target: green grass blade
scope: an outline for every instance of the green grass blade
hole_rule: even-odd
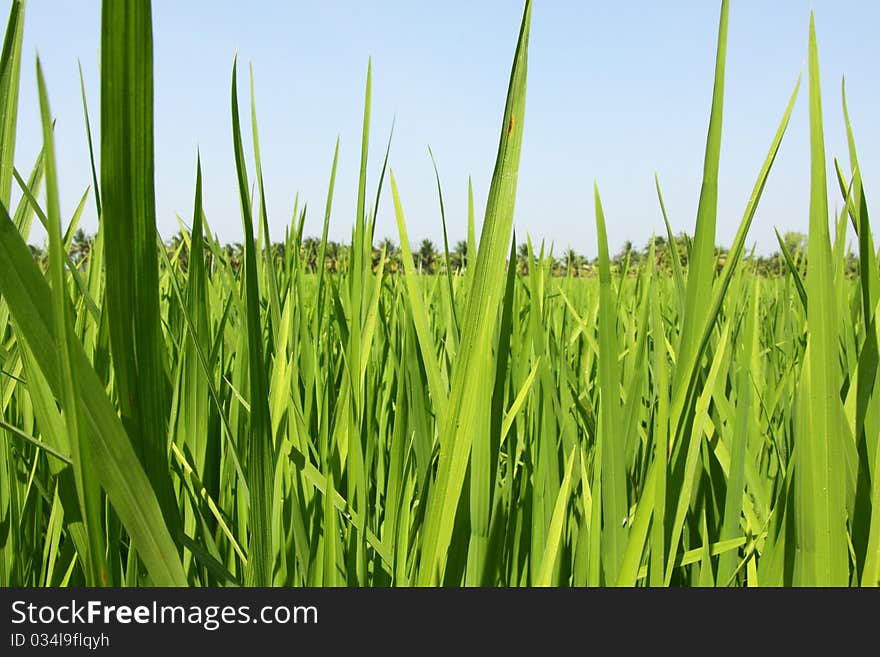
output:
[[[44,441],[29,435],[17,428],[0,419],[0,428],[4,429],[11,434],[26,441],[43,450],[63,463],[70,465],[72,461],[70,456],[62,453]]]
[[[184,383],[184,397],[182,401],[185,432],[184,438],[188,443],[194,458],[194,465],[200,476],[204,477],[209,433],[209,385],[211,381],[209,373],[204,371],[199,360],[210,348],[210,324],[208,306],[208,288],[204,252],[201,159],[197,154],[196,185],[188,265],[186,304],[188,312],[185,317],[192,318],[194,326],[188,328],[186,341],[183,354],[182,375]]]
[[[778,243],[780,248],[780,252],[783,256],[791,276],[794,281],[800,300],[805,312],[807,312],[808,306],[807,295],[800,272],[788,248],[778,230],[774,228]]]
[[[790,119],[800,87],[799,77],[780,122],[769,150],[758,176],[719,280],[714,287],[706,316],[707,322],[702,329],[702,336],[696,349],[695,358],[691,360],[687,376],[682,378],[686,385],[672,387],[671,419],[670,431],[675,432],[684,429],[679,422],[686,401],[693,391],[699,369],[697,365],[708,344],[716,321],[719,316],[726,294],[743,257],[747,236]],[[679,354],[675,372],[684,367]],[[676,435],[670,433],[670,442]]]
[[[412,311],[412,321],[415,327],[425,369],[430,393],[440,421],[445,418],[448,396],[446,385],[443,380],[428,321],[419,278],[416,271],[406,228],[404,214],[393,170],[390,175],[392,194],[399,234],[404,270],[404,280],[408,293],[408,301]]]
[[[324,301],[325,295],[324,280],[326,273],[325,263],[327,251],[327,240],[336,175],[339,151],[339,138],[337,138],[331,170],[330,178],[325,206],[321,243],[317,264],[318,270],[318,280],[316,296],[316,312],[314,318],[314,335],[318,334],[318,329],[324,317]]]
[[[811,174],[809,266],[807,273],[807,292],[809,297],[807,363],[810,371],[806,378],[808,394],[807,427],[798,437],[797,468],[795,476],[799,557],[799,583],[810,586],[846,585],[849,580],[848,555],[843,486],[844,476],[842,418],[841,402],[838,395],[840,378],[835,317],[829,310],[837,307],[831,273],[832,269],[827,200],[825,155],[820,89],[818,54],[814,21],[811,14],[809,44]]]
[[[155,491],[168,524],[176,528],[179,518],[172,489],[166,439],[169,414],[160,317],[154,184],[152,19],[149,0],[121,3],[105,0],[102,11],[101,86],[101,174],[102,220],[107,242],[113,247],[106,250],[106,300],[114,367],[123,421]]]
[[[102,205],[101,207],[100,187],[95,163],[93,143],[84,82],[83,74],[81,64],[77,61],[78,66],[84,118],[89,153],[90,163],[97,214],[100,219]]]
[[[616,322],[617,318],[617,306],[612,285],[605,219],[597,185],[594,183],[594,193],[599,261],[600,292],[599,305],[599,365],[600,411],[601,428],[599,439],[602,445],[602,458],[603,522],[602,526],[604,575],[606,582],[615,582],[624,556],[627,534],[626,519],[628,515],[625,456],[624,452],[625,440],[621,427],[620,376],[618,359],[619,353]]]
[[[281,316],[281,303],[278,285],[278,280],[269,229],[259,143],[254,86],[253,66],[250,66],[250,96],[253,143],[256,169],[257,183],[259,189],[260,199],[259,210],[262,229],[265,241],[264,249],[268,283],[269,310],[272,322],[273,334],[276,338],[280,330]]]
[[[393,119],[386,146],[379,178],[376,189],[376,194],[371,214],[370,229],[370,233],[368,242],[371,246],[374,240],[376,220],[378,216],[381,197],[381,193],[384,187],[385,172],[389,171],[388,165],[390,156],[390,150],[393,139],[396,119]]]
[[[672,265],[673,274],[682,310],[685,306],[686,300],[686,286],[685,279],[677,246],[677,240],[673,234],[671,226],[669,222],[659,182],[659,177],[655,172],[655,186],[667,234],[667,247],[669,252]]]
[[[736,421],[732,433],[732,443],[729,447],[730,453],[730,461],[724,507],[724,514],[720,532],[720,541],[735,539],[743,533],[740,525],[743,512],[743,494],[745,490],[745,471],[748,452],[747,443],[750,435],[754,434],[753,407],[752,357],[758,347],[759,304],[758,282],[756,278],[752,286],[751,301],[743,329],[745,334],[744,339],[738,341],[738,371],[735,375],[737,380]],[[719,582],[725,582],[734,576],[738,557],[735,553],[727,553],[719,560],[717,576]]]
[[[74,381],[83,412],[84,434],[89,442],[93,471],[129,534],[155,585],[166,586],[185,586],[187,582],[176,548],[160,510],[156,496],[117,414],[84,352],[77,344],[72,350]],[[0,207],[0,263],[7,275],[0,278],[0,292],[7,301],[13,316],[46,378],[56,395],[60,397],[62,384],[57,355],[61,348],[54,331],[51,292],[46,281],[5,210]]]
[[[13,0],[10,7],[10,13],[5,34],[0,62],[0,202],[9,209],[11,196],[16,136],[22,41],[23,37],[25,0]]]
[[[437,188],[439,202],[443,235],[444,253],[444,259],[446,271],[446,277],[450,301],[451,310],[456,333],[460,330],[460,326],[456,311],[456,307],[454,301],[455,297],[453,288],[452,275],[452,268],[450,262],[447,226],[442,189],[438,167],[432,149],[428,145],[428,149],[434,171]],[[454,336],[457,340],[458,335]]]
[[[451,540],[455,516],[468,464],[472,435],[478,421],[478,415],[487,407],[489,391],[479,389],[481,377],[475,376],[475,368],[485,366],[483,360],[495,331],[494,323],[485,321],[496,313],[504,285],[504,269],[512,224],[525,106],[527,51],[531,13],[531,1],[525,3],[522,26],[512,68],[497,159],[490,189],[472,286],[466,303],[461,343],[454,367],[450,401],[442,431],[442,446],[436,481],[428,501],[417,584],[426,585],[443,581],[445,555]]]
[[[867,199],[861,177],[854,134],[847,104],[845,81],[841,83],[842,104],[853,180],[849,190],[844,191],[844,198],[849,198],[848,209],[858,237],[859,279],[862,301],[862,312],[865,339],[859,354],[855,421],[854,425],[859,459],[859,468],[852,526],[854,546],[858,556],[857,568],[865,567],[862,578],[876,581],[876,574],[869,573],[868,568],[876,569],[876,546],[871,547],[872,538],[868,525],[869,509],[876,510],[876,496],[870,492],[872,480],[876,483],[879,471],[872,467],[872,454],[879,452],[876,425],[872,430],[870,417],[880,418],[880,391],[877,384],[878,363],[880,363],[880,343],[877,339],[877,316],[875,311],[880,295],[880,275],[870,223]],[[865,553],[863,564],[860,556]]]
[[[250,494],[248,563],[245,573],[245,583],[250,586],[268,586],[272,583],[273,553],[271,523],[273,501],[272,496],[275,458],[268,404],[268,383],[263,354],[262,327],[260,315],[260,299],[257,274],[257,258],[250,207],[250,197],[241,138],[236,76],[237,66],[233,64],[231,97],[233,138],[245,243],[244,277],[247,327],[246,335],[249,381],[250,414],[248,420],[248,455],[246,471]]]
[[[682,331],[677,357],[680,365],[675,371],[674,387],[678,388],[683,385],[688,366],[695,358],[701,329],[705,324],[709,309],[705,302],[711,295],[715,266],[714,259],[718,188],[718,176],[720,157],[729,6],[728,0],[723,0],[719,25],[713,96],[706,147],[703,177],[698,208],[693,248],[690,253]]]
[[[104,545],[101,517],[100,490],[90,472],[92,460],[87,439],[81,434],[84,430],[81,403],[74,386],[74,354],[79,344],[73,332],[73,323],[65,276],[64,250],[61,226],[53,128],[43,72],[38,58],[36,67],[42,121],[45,161],[48,228],[50,255],[49,271],[52,288],[54,330],[59,346],[58,361],[61,386],[59,397],[63,413],[67,442],[70,447],[79,506],[89,544],[87,554],[79,555],[85,561],[86,581],[91,587],[108,583],[103,557]]]
[[[868,539],[866,549],[861,584],[863,586],[880,586],[880,449],[875,446],[872,471],[871,512]],[[875,337],[880,343],[880,330],[875,329]],[[875,315],[874,327],[880,326]]]
[[[545,587],[551,585],[554,567],[557,560],[561,542],[564,522],[570,496],[572,472],[576,451],[572,451],[568,458],[564,477],[554,507],[544,551],[534,585]]]
[[[477,255],[477,247],[475,223],[475,218],[472,177],[468,176],[468,217],[467,240],[467,279],[470,284],[473,269],[472,263],[476,261]],[[469,283],[466,289],[471,289]],[[515,260],[512,257],[511,261]]]

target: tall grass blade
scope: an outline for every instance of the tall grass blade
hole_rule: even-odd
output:
[[[248,453],[246,470],[249,492],[249,536],[248,561],[245,573],[245,583],[250,586],[270,586],[272,581],[273,554],[271,522],[275,457],[268,403],[268,384],[263,351],[263,333],[260,312],[260,298],[257,274],[257,257],[246,168],[241,137],[236,76],[237,68],[235,62],[233,66],[231,95],[233,143],[238,181],[243,228],[245,237],[244,290],[246,309],[246,334],[250,414],[248,420]]]
[[[151,582],[160,586],[185,586],[187,582],[175,545],[161,512],[156,496],[116,411],[81,347],[77,345],[72,348],[72,369],[75,373],[76,396],[80,399],[85,427],[83,432],[89,442],[93,471],[123,524],[149,573]],[[6,275],[0,277],[0,291],[9,305],[13,317],[53,391],[60,398],[63,385],[57,356],[62,348],[54,330],[51,291],[43,275],[5,210],[0,208],[0,263]]]
[[[849,580],[848,554],[843,485],[844,479],[842,410],[839,396],[840,380],[837,331],[833,309],[837,307],[834,287],[829,274],[832,270],[827,201],[825,155],[817,46],[814,20],[811,13],[809,43],[811,178],[809,253],[810,260],[807,273],[808,317],[807,374],[804,378],[808,395],[803,401],[809,405],[806,414],[807,425],[798,437],[795,480],[798,554],[797,583],[809,586],[845,586]]]
[[[172,489],[166,439],[169,416],[168,383],[165,372],[160,317],[154,178],[152,22],[150,0],[139,0],[126,3],[104,0],[102,7],[101,89],[101,188],[103,229],[110,248],[106,250],[106,303],[115,378],[123,422],[155,491],[167,523],[174,529],[180,523]]]
[[[20,73],[21,65],[21,51],[24,27],[25,5],[24,0],[12,0],[0,60],[0,201],[6,208],[10,207],[16,138]]]
[[[504,282],[503,274],[512,224],[524,118],[528,40],[531,14],[531,0],[526,0],[520,34],[511,74],[497,159],[490,189],[472,286],[466,303],[460,348],[455,362],[450,394],[450,401],[442,431],[440,460],[436,480],[428,502],[417,582],[421,586],[443,581],[445,555],[452,537],[453,526],[469,459],[472,435],[479,421],[479,415],[489,402],[486,390],[481,389],[482,378],[474,374],[488,366],[484,359],[495,331],[494,324],[485,320],[494,314],[500,300]]]

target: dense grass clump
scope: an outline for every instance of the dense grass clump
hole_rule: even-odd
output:
[[[203,212],[201,166],[194,162],[194,203],[190,224],[169,252],[157,234],[153,185],[152,27],[149,0],[103,3],[100,138],[89,142],[99,227],[86,257],[71,250],[84,200],[70,222],[61,220],[48,90],[37,63],[44,147],[26,180],[13,167],[24,1],[13,0],[0,70],[0,585],[281,585],[286,586],[583,585],[877,585],[880,575],[880,388],[877,384],[879,272],[851,128],[848,170],[836,161],[844,211],[829,218],[815,28],[811,24],[808,45],[812,177],[808,261],[781,241],[782,275],[768,278],[745,253],[747,234],[798,95],[799,80],[783,113],[729,253],[714,249],[729,3],[721,3],[715,78],[702,187],[693,240],[652,240],[641,258],[610,258],[599,190],[594,191],[599,256],[592,268],[559,264],[528,240],[518,255],[513,220],[525,107],[531,1],[527,0],[514,56],[486,213],[479,224],[470,203],[468,241],[427,260],[408,240],[403,194],[384,164],[375,190],[366,187],[370,123],[370,77],[367,73],[357,212],[344,259],[328,256],[328,232],[338,152],[333,155],[321,240],[304,243],[305,210],[296,209],[284,243],[270,246],[252,85],[250,113],[254,158],[244,151],[235,64],[232,71],[231,120],[244,240],[236,258],[213,237]],[[374,215],[380,201],[393,203],[399,232],[400,253],[374,247]],[[26,242],[35,216],[48,233],[48,254],[36,260]],[[858,236],[858,259],[844,252],[849,224]],[[23,193],[13,213],[13,185]]]

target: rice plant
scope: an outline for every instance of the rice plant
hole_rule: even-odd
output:
[[[763,276],[746,256],[749,230],[799,95],[798,79],[745,205],[735,241],[724,259],[715,250],[729,2],[721,2],[713,93],[698,213],[685,253],[666,248],[669,267],[660,266],[662,241],[652,240],[645,258],[618,266],[610,258],[600,189],[594,187],[597,272],[579,277],[571,255],[566,276],[555,275],[555,256],[527,239],[521,267],[514,230],[514,205],[526,111],[531,0],[526,0],[515,48],[486,211],[479,222],[470,196],[467,237],[451,257],[443,207],[444,252],[439,274],[409,241],[405,190],[398,188],[386,146],[383,167],[369,176],[371,70],[366,75],[357,205],[346,256],[326,267],[339,144],[330,160],[321,239],[309,244],[303,234],[308,210],[296,207],[282,244],[271,244],[260,155],[255,90],[251,76],[249,117],[238,104],[239,67],[231,64],[230,117],[242,221],[243,252],[234,256],[220,243],[204,213],[201,163],[193,161],[194,205],[181,241],[169,251],[157,233],[154,182],[152,22],[150,0],[104,1],[101,19],[100,135],[93,141],[83,79],[83,106],[93,182],[73,218],[61,217],[49,89],[36,61],[44,146],[25,179],[14,162],[25,2],[12,0],[0,68],[0,586],[876,586],[880,581],[880,389],[878,385],[880,272],[845,99],[849,167],[833,159],[842,198],[840,215],[829,216],[817,39],[812,19],[807,41],[812,180],[807,264],[779,238],[786,265],[782,277]],[[388,267],[390,245],[374,248],[375,219],[380,202],[392,203],[399,233],[399,265]],[[87,257],[73,258],[70,251],[84,203],[94,203],[100,223]],[[35,217],[48,233],[48,259],[35,259],[27,243]],[[858,239],[857,273],[853,277],[844,248],[850,225]],[[253,153],[242,145],[249,118]],[[658,180],[659,217],[666,218]]]

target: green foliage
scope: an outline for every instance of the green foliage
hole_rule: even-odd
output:
[[[525,1],[485,217],[478,222],[469,180],[467,238],[450,246],[439,170],[434,166],[444,243],[410,242],[404,210],[405,193],[388,171],[398,235],[377,240],[374,229],[390,148],[374,183],[368,164],[372,67],[366,77],[356,217],[348,244],[328,240],[340,145],[334,147],[321,238],[304,237],[307,209],[297,203],[283,242],[270,244],[252,75],[250,89],[252,153],[245,146],[233,67],[230,110],[243,231],[242,244],[221,245],[203,213],[203,196],[210,188],[197,158],[193,213],[164,245],[156,233],[153,175],[151,3],[105,1],[103,10],[100,150],[93,150],[82,77],[83,105],[99,227],[93,237],[78,228],[87,191],[72,218],[61,217],[48,85],[38,72],[43,148],[25,181],[13,165],[24,2],[14,1],[0,63],[0,572],[0,585],[524,586],[692,586],[877,585],[880,581],[880,388],[878,380],[880,274],[845,96],[849,168],[834,160],[844,208],[830,231],[817,41],[812,23],[808,43],[812,180],[809,235],[777,232],[779,251],[768,258],[746,254],[747,236],[798,96],[799,81],[782,115],[729,251],[714,245],[729,3],[721,2],[714,87],[699,208],[692,234],[673,234],[657,177],[659,234],[640,248],[628,241],[615,253],[607,244],[606,217],[595,187],[596,260],[517,239],[512,227],[525,113],[531,2]],[[48,249],[27,246],[33,216],[47,228]],[[857,235],[857,255],[845,250],[850,225]],[[12,181],[22,190],[18,207],[10,209]]]

